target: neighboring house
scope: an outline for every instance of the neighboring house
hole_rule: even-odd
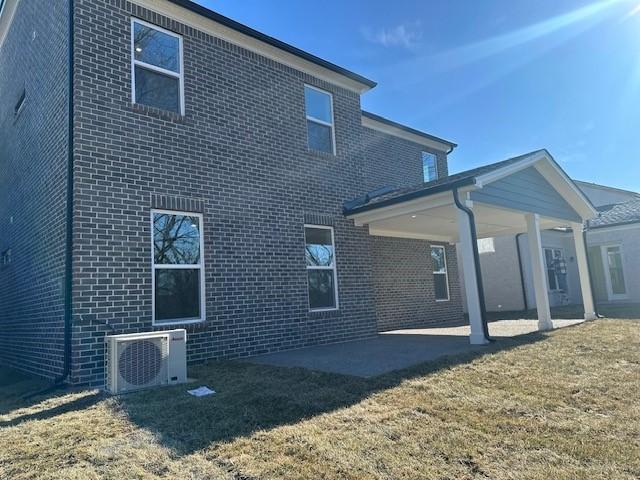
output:
[[[379,331],[462,320],[462,306],[455,243],[461,244],[472,343],[487,343],[486,324],[476,272],[474,239],[508,231],[539,235],[540,229],[578,225],[597,212],[545,150],[459,174],[448,176],[447,156],[456,144],[362,111],[359,96],[375,86],[372,81],[235,22],[187,0],[57,0],[44,16],[38,0],[5,0],[0,17],[0,289],[0,361],[43,376],[80,384],[104,383],[104,335],[181,327],[188,329],[188,362],[237,357],[373,336]],[[533,248],[531,258],[538,287],[544,279],[541,250]],[[584,247],[578,257],[583,292],[589,291]],[[540,327],[549,329],[550,309],[540,308]],[[585,316],[594,315],[590,297],[585,299]],[[514,186],[529,189],[527,196],[514,195]]]
[[[595,297],[598,303],[640,303],[640,257],[638,250],[640,243],[640,194],[620,189],[576,180],[577,185],[597,208],[599,217],[585,223],[589,259]],[[489,311],[511,311],[536,308],[530,261],[522,252],[526,252],[528,247],[527,236],[522,234],[517,236],[509,235],[482,240],[479,245],[487,306]],[[582,303],[581,291],[572,232],[566,229],[543,230],[541,237],[547,270],[549,299],[551,306],[575,305]],[[518,248],[521,252],[518,261]]]

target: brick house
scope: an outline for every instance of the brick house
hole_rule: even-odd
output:
[[[44,17],[38,0],[5,0],[0,17],[0,250],[3,259],[0,271],[0,361],[46,377],[64,379],[77,385],[104,383],[104,335],[184,326],[189,332],[188,362],[237,357],[374,336],[378,331],[462,320],[463,314],[454,243],[462,242],[473,343],[487,342],[472,239],[490,234],[503,205],[476,190],[511,175],[538,175],[553,194],[514,206],[514,214],[499,217],[510,227],[530,230],[589,219],[594,211],[546,152],[537,152],[465,174],[448,176],[447,156],[456,144],[362,111],[359,97],[376,85],[372,81],[235,22],[187,0],[57,0]],[[410,221],[433,207],[447,223],[425,222],[418,233]],[[402,218],[386,215],[402,207]],[[485,206],[473,212],[473,200]]]

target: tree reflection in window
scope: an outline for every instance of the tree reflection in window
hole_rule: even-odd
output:
[[[156,264],[200,264],[200,231],[199,218],[182,215],[176,215],[156,213],[154,216],[154,258]]]

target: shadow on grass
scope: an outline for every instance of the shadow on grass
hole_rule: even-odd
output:
[[[502,338],[492,344],[480,349],[441,358],[373,378],[365,378],[312,371],[301,368],[276,367],[235,361],[216,362],[190,367],[190,376],[196,379],[196,383],[172,387],[153,389],[116,397],[107,397],[102,393],[91,391],[58,391],[24,400],[25,396],[30,393],[28,387],[42,389],[43,380],[34,381],[22,374],[8,374],[0,368],[0,411],[26,410],[18,416],[0,422],[0,428],[18,425],[25,421],[51,419],[68,412],[82,410],[107,398],[115,413],[125,413],[134,424],[155,434],[161,443],[179,456],[186,455],[220,442],[229,441],[261,431],[292,424],[323,414],[352,406],[378,392],[395,387],[404,381],[438,372],[496,352],[508,350],[546,339],[546,335],[538,332],[511,338]],[[198,398],[188,395],[186,390],[205,384],[217,391],[213,396]],[[67,399],[58,397],[76,392]]]
[[[398,386],[401,382],[426,375],[464,363],[470,362],[485,355],[518,347],[545,339],[545,334],[533,333],[517,337],[501,339],[482,349],[439,359],[373,378],[364,378],[312,371],[300,368],[277,367],[237,362],[216,362],[191,368],[189,375],[197,379],[195,384],[147,391],[116,397],[117,404],[138,427],[154,432],[163,444],[179,455],[187,455],[216,443],[228,441],[260,431],[295,423],[356,404],[377,392]],[[216,395],[196,399],[187,394],[186,389],[204,384],[216,390]]]

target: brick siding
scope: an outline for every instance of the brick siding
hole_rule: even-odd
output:
[[[65,226],[67,153],[67,74],[68,2],[60,0],[47,5],[47,15],[42,14],[42,2],[35,0],[23,0],[18,4],[12,25],[0,50],[0,251],[11,249],[11,263],[0,268],[0,362],[49,378],[61,375],[63,362]],[[13,110],[24,89],[26,96],[21,112],[16,116]]]

